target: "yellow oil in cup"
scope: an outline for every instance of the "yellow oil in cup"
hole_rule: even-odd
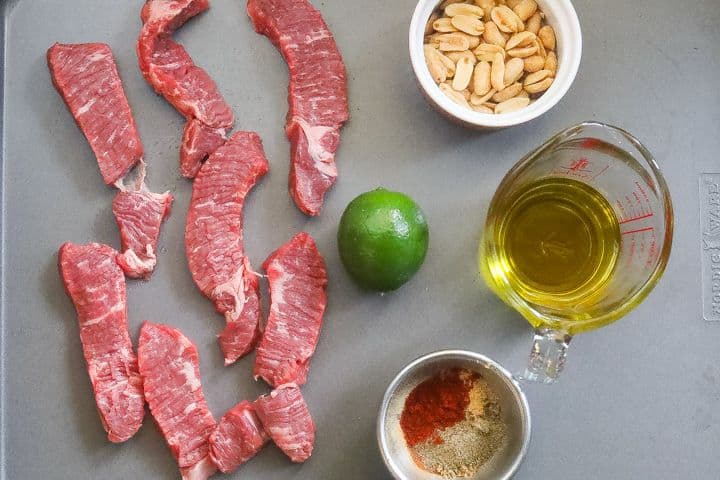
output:
[[[673,223],[672,206],[665,181],[650,154],[635,138],[620,129],[599,123],[584,123],[560,133],[523,159],[506,175],[491,202],[480,247],[480,270],[488,285],[501,299],[521,313],[537,330],[525,379],[551,383],[556,380],[564,364],[569,342],[573,335],[606,325],[618,319],[640,303],[650,292],[664,271],[671,249]]]
[[[511,288],[526,300],[556,308],[572,308],[579,303],[593,301],[592,297],[602,295],[616,267],[621,244],[619,223],[611,205],[597,190],[578,180],[551,177],[531,183],[514,193],[514,198],[509,199],[510,208],[499,218],[496,239],[498,255],[486,260],[495,264],[489,267],[490,271],[502,270],[508,281],[507,288]],[[544,323],[534,316],[530,320],[539,328]],[[579,320],[583,319],[582,312],[578,312]]]

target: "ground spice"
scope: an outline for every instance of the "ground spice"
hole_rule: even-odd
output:
[[[473,383],[466,378],[462,378],[463,373],[462,369],[449,369],[441,372],[416,386],[407,398],[401,415],[400,424],[407,444],[412,447],[429,440],[434,443],[443,443],[439,432],[465,419],[466,415],[465,411],[470,401],[470,391]]]
[[[468,477],[474,475],[484,464],[488,462],[504,443],[506,430],[502,417],[497,394],[481,376],[468,370],[446,370],[419,385],[409,394],[401,419],[401,425],[413,457],[421,468],[447,478]],[[431,420],[422,424],[421,419]],[[429,402],[421,407],[423,401]]]
[[[442,444],[436,444],[422,443],[415,448],[417,459],[424,469],[437,474],[445,478],[468,477],[474,475],[484,464],[488,462],[499,448],[505,436],[505,430],[503,422],[489,421],[480,424],[465,420],[441,432]]]

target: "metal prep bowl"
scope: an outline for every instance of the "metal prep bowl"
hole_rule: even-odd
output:
[[[519,385],[508,371],[496,362],[480,354],[459,350],[445,350],[428,354],[415,360],[401,370],[386,390],[378,417],[377,432],[379,446],[384,462],[395,479],[400,480],[437,480],[443,477],[421,470],[412,459],[399,424],[401,414],[407,397],[414,387],[441,370],[451,368],[467,369],[479,373],[495,389],[500,398],[500,406],[507,428],[505,443],[495,455],[470,479],[475,480],[506,480],[512,478],[519,467],[526,453],[530,441],[531,423],[529,408],[526,398]]]

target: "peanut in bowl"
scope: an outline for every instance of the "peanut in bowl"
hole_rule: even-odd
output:
[[[419,0],[412,18],[409,35],[410,57],[421,91],[435,109],[457,123],[476,128],[500,128],[521,124],[538,117],[557,104],[570,88],[578,70],[582,51],[582,41],[579,20],[570,0]]]

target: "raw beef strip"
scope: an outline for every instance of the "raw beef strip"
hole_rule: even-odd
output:
[[[242,222],[242,211],[245,197],[256,183],[268,170],[269,166],[264,154],[261,140],[256,133],[239,131],[235,133],[224,145],[216,150],[203,165],[194,182],[185,231],[186,253],[192,277],[203,294],[213,301],[219,313],[224,314],[227,324],[219,339],[226,365],[231,363],[252,350],[260,334],[260,307],[257,275],[253,271],[244,253]]]
[[[327,276],[324,262],[311,235],[301,232],[269,256],[263,265],[268,277],[271,302],[268,322],[257,350],[254,372],[255,378],[261,377],[272,386],[278,386],[286,383],[305,384],[310,360],[316,348],[322,324],[322,319],[326,304],[326,296]]]
[[[122,188],[116,195],[112,203],[112,210],[119,228],[123,253],[118,255],[117,260],[126,275],[132,278],[147,278],[152,273],[157,261],[156,252],[161,223],[169,216],[173,197],[169,191],[161,194],[150,192],[145,186],[141,178],[138,188],[133,190]]]
[[[196,118],[205,125],[215,128],[228,127],[233,124],[233,113],[220,94],[214,82],[205,71],[194,65],[192,59],[182,46],[173,41],[171,37],[160,34],[151,45],[153,49],[149,58],[141,59],[141,65],[148,65],[143,72],[148,80],[158,93],[162,94],[179,112],[189,119]],[[146,5],[161,3],[165,0],[150,0]],[[141,53],[146,50],[140,49]]]
[[[143,156],[143,146],[122,85],[110,47],[101,43],[77,44],[60,44],[56,43],[47,51],[47,58],[52,80],[88,141],[96,157],[101,173],[106,184],[113,184],[126,174]]]
[[[178,330],[165,325],[145,322],[142,327],[139,341],[138,354],[139,369],[144,383],[144,393],[152,414],[179,465],[183,479],[192,480],[204,480],[215,473],[216,469],[209,455],[209,437],[215,428],[216,423],[205,401],[200,378],[198,353],[194,344]]]
[[[232,126],[234,119],[232,111],[219,92],[215,83],[204,70],[196,66],[186,50],[171,38],[172,33],[189,19],[209,8],[208,0],[147,0],[141,12],[143,25],[137,44],[137,50],[140,68],[145,78],[151,86],[178,110],[190,122],[186,125],[181,146],[180,161],[182,175],[191,178],[196,174],[202,161],[224,140],[226,131]],[[193,121],[197,121],[200,125],[192,125]]]
[[[197,119],[192,119],[186,123],[181,144],[181,163],[180,167],[182,175],[188,178],[194,178],[202,165],[202,161],[205,159],[225,142],[225,128],[214,129],[206,126]]]
[[[101,420],[111,442],[122,442],[132,437],[141,426],[144,415],[144,402],[142,381],[138,369],[138,364],[128,331],[125,278],[115,260],[117,252],[109,246],[93,243],[85,245],[66,243],[59,249],[59,269],[64,286],[76,309],[80,328],[80,337]]]
[[[210,454],[215,464],[221,472],[226,473],[232,472],[255,455],[269,439],[258,418],[253,403],[246,401],[242,401],[227,412],[223,417],[210,437]]]
[[[260,419],[265,430],[279,448],[294,462],[298,463],[303,462],[311,456],[314,444],[315,432],[315,426],[299,387],[294,384],[287,384],[278,387],[268,395],[259,397],[255,403],[257,414]]]
[[[289,178],[290,193],[299,209],[308,215],[318,215],[322,206],[324,195],[338,177],[334,157],[339,144],[339,129],[349,118],[345,67],[332,35],[320,14],[307,0],[248,0],[247,10],[257,32],[266,35],[280,50],[288,65],[290,78],[289,91],[289,108],[285,129],[291,143],[291,166]]]

